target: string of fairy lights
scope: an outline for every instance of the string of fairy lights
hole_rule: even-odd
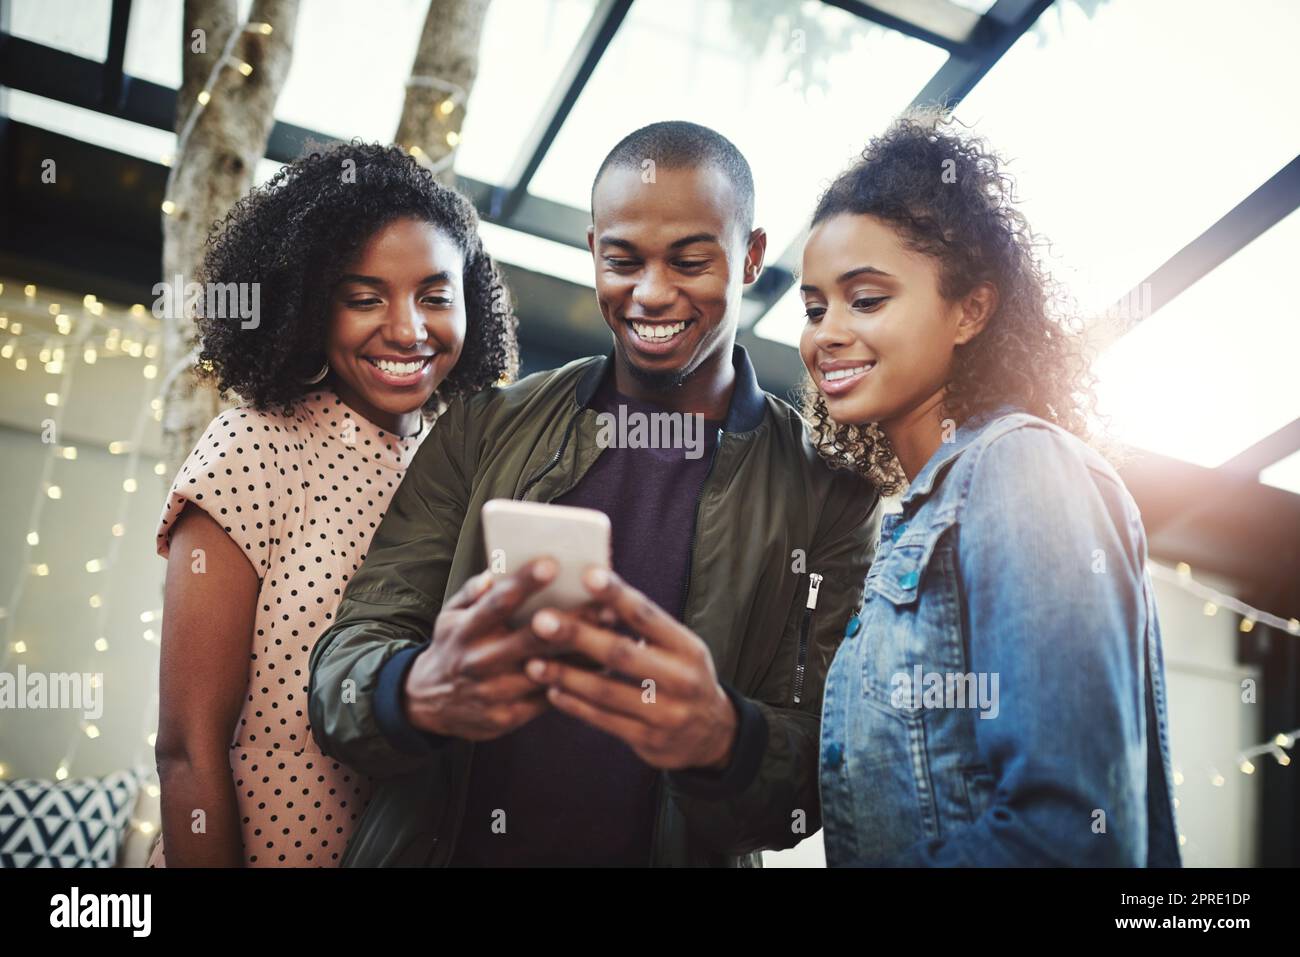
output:
[[[55,469],[85,459],[63,431],[78,368],[120,359],[141,361],[142,395],[130,436],[111,440],[101,447],[112,456],[124,456],[115,516],[103,531],[108,545],[97,553],[83,555],[83,570],[106,582],[85,597],[95,616],[90,639],[92,656],[109,652],[111,644],[108,636],[111,599],[120,590],[109,587],[114,569],[129,570],[134,563],[122,561],[122,549],[132,497],[140,489],[140,473],[144,465],[146,431],[150,420],[161,421],[162,405],[158,387],[160,328],[150,312],[140,303],[127,308],[108,306],[91,293],[80,297],[80,307],[64,305],[70,298],[56,293],[43,294],[35,284],[0,283],[0,358],[12,361],[14,372],[31,381],[51,411],[38,430],[45,448],[26,523],[19,572],[0,613],[0,670],[6,669],[13,658],[21,662],[31,649],[24,638],[14,634],[30,581],[59,574],[59,567],[39,551],[47,542],[47,511],[67,499]],[[150,797],[159,796],[149,749],[153,747],[157,695],[152,692],[152,706],[143,709],[144,724],[133,762]],[[75,725],[52,776],[58,781],[67,780],[82,745],[103,735],[96,721],[81,717]],[[81,671],[100,694],[100,668],[93,665]],[[157,827],[152,821],[132,819],[132,828],[147,835]],[[160,460],[152,465],[154,475],[166,476],[167,466]],[[79,544],[95,541],[90,528],[78,537]],[[157,649],[156,636],[148,629],[142,636]],[[141,612],[141,621],[153,621],[156,611]],[[0,763],[0,778],[7,777],[7,768]],[[39,373],[30,360],[39,362]],[[12,294],[21,287],[21,297]]]

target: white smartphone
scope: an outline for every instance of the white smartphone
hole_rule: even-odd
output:
[[[484,503],[481,513],[488,567],[498,577],[513,573],[531,560],[548,556],[556,560],[560,568],[555,579],[521,605],[512,618],[512,624],[519,626],[527,622],[533,613],[544,606],[568,610],[580,607],[590,601],[590,594],[581,581],[582,574],[592,565],[609,569],[611,561],[611,528],[608,516],[597,510],[551,504],[495,499]]]

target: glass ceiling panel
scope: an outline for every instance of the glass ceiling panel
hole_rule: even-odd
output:
[[[603,156],[628,132],[654,121],[679,118],[710,126],[730,138],[745,154],[755,173],[758,223],[769,230],[769,255],[776,258],[805,223],[820,192],[861,150],[867,138],[908,102],[947,58],[940,49],[819,3],[794,4],[770,0],[658,0],[635,3],[596,69],[530,186],[534,194],[586,209],[592,180]]]
[[[109,28],[111,20],[111,0],[5,0],[9,10],[8,32],[13,35],[102,63],[107,55]]]
[[[1300,112],[1294,108],[1294,39],[1300,31],[1300,5],[1290,0],[1260,0],[1244,6],[1226,6],[1206,0],[1145,0],[1140,4],[1111,0],[1058,0],[958,106],[957,117],[981,131],[1009,159],[1029,222],[1053,242],[1053,270],[1070,284],[1086,315],[1098,315],[1300,153]]]
[[[1110,416],[1113,433],[1126,444],[1208,467],[1217,466],[1300,416],[1300,393],[1295,380],[1295,358],[1300,352],[1300,305],[1290,289],[1296,250],[1300,248],[1300,212],[1293,213],[1118,340],[1095,362],[1102,411]]]
[[[390,143],[396,129],[428,4],[427,0],[374,0],[365,4],[330,6],[305,5],[299,15],[293,63],[277,108],[277,119],[344,139],[354,137]],[[478,76],[468,105],[456,167],[458,173],[492,183],[501,182],[590,17],[595,0],[493,0],[485,22]]]

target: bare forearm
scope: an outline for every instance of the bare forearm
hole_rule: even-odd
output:
[[[245,860],[237,798],[229,764],[222,754],[198,759],[187,756],[160,759],[158,766],[160,781],[164,851],[168,867],[242,867]]]

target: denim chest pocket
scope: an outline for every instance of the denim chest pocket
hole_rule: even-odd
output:
[[[917,666],[923,672],[964,672],[966,657],[962,639],[960,590],[956,554],[956,526],[953,518],[933,520],[918,527],[915,522],[895,530],[896,537],[889,551],[877,561],[866,581],[866,598],[862,614],[862,687],[864,696],[881,701],[891,709],[907,713],[919,712],[908,695],[895,695],[895,690],[903,684],[897,677],[904,674],[912,684]]]

